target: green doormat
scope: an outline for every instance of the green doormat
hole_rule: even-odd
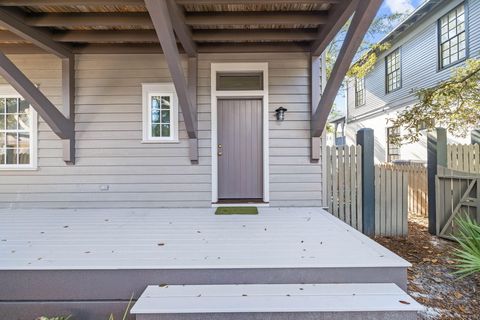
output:
[[[216,215],[232,215],[236,214],[253,215],[258,214],[258,209],[255,207],[218,207],[215,212]]]

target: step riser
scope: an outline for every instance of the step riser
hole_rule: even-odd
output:
[[[417,312],[381,312],[369,311],[367,312],[315,312],[311,313],[307,312],[303,313],[230,313],[208,314],[175,314],[153,315],[137,315],[135,320],[343,320],[347,319],[352,320],[417,320]]]
[[[406,290],[407,276],[405,268],[294,268],[290,269],[252,269],[154,270],[139,270],[43,271],[0,271],[0,282],[2,286],[0,293],[0,300],[5,301],[96,300],[129,300],[133,292],[137,298],[148,285],[155,284],[184,285],[237,284],[260,284],[333,283],[396,283],[401,289]]]

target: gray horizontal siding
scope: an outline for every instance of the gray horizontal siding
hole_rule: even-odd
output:
[[[180,121],[179,144],[142,144],[141,82],[171,82],[167,66],[161,55],[78,55],[76,65],[76,142],[77,162],[75,166],[67,166],[62,160],[62,143],[43,121],[39,119],[38,138],[38,171],[0,171],[0,207],[49,208],[109,208],[142,207],[201,207],[210,206],[211,199],[210,86],[210,63],[215,62],[237,62],[256,61],[269,63],[270,171],[270,197],[272,206],[307,206],[322,205],[322,179],[321,164],[310,164],[310,117],[309,58],[306,54],[286,53],[282,54],[269,54],[267,59],[264,54],[213,54],[200,56],[198,77],[199,145],[199,165],[190,165],[187,138],[181,114]],[[59,60],[49,55],[16,55],[11,57],[17,66],[57,105],[61,105],[61,68]],[[281,123],[275,121],[273,111],[281,105],[289,110],[285,121]]]
[[[424,21],[415,26],[403,36],[394,42],[388,51],[380,56],[374,69],[367,76],[365,80],[366,90],[366,105],[356,108],[354,104],[354,92],[353,81],[349,82],[347,93],[348,116],[350,120],[367,114],[371,114],[386,107],[399,107],[411,104],[416,100],[414,93],[418,89],[431,87],[449,78],[455,67],[451,67],[443,70],[438,70],[437,20],[463,1],[448,1],[426,17]],[[468,16],[468,29],[470,57],[480,57],[480,1],[472,0],[466,0]],[[402,89],[386,94],[385,89],[385,56],[400,47],[401,50]]]

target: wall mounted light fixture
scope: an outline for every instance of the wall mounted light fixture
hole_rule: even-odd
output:
[[[288,110],[282,106],[275,110],[275,114],[277,121],[284,121],[285,117],[285,112]]]

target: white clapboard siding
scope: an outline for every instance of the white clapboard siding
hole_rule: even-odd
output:
[[[408,233],[408,187],[409,175],[407,171],[400,170],[396,170],[394,166],[382,165],[375,165],[375,235],[380,236],[406,236]]]
[[[438,22],[441,17],[464,1],[466,8],[466,22],[468,33],[473,36],[469,37],[468,49],[470,58],[478,58],[480,54],[480,37],[476,36],[480,33],[480,1],[476,0],[465,1],[461,0],[451,0],[438,5],[436,9],[432,10],[423,18],[407,29],[402,37],[399,37],[390,43],[391,47],[380,54],[374,67],[365,78],[366,104],[359,108],[355,106],[354,82],[350,81],[347,88],[347,100],[348,114],[352,119],[376,112],[384,114],[385,110],[410,105],[418,101],[415,91],[421,88],[428,88],[448,79],[451,75],[454,68],[447,68],[439,69],[438,60]],[[392,92],[387,93],[385,89],[385,56],[400,48],[401,50],[401,88]],[[384,123],[379,123],[378,130],[384,130]],[[391,110],[390,116],[394,117],[397,110]]]
[[[338,218],[360,231],[362,231],[362,209],[361,184],[362,180],[361,175],[361,146],[339,146],[337,147],[326,147],[326,163],[327,199],[329,212]]]
[[[469,145],[467,144],[464,145],[460,144],[448,144],[447,147],[447,165],[448,169],[476,174],[480,174],[480,145],[478,144]]]
[[[130,207],[134,208],[169,207],[211,207],[211,125],[210,68],[212,62],[269,62],[269,81],[270,205],[275,206],[325,206],[322,196],[323,185],[322,160],[317,163],[310,163],[310,56],[305,53],[253,53],[249,54],[199,54],[198,73],[199,165],[191,165],[189,159],[188,138],[185,130],[181,111],[179,116],[180,142],[176,144],[141,144],[142,130],[142,106],[141,83],[171,82],[171,78],[166,62],[161,54],[114,54],[110,55],[94,54],[76,55],[76,166],[67,166],[62,160],[62,143],[43,120],[39,118],[38,169],[31,171],[0,171],[0,208],[115,208]],[[51,55],[41,54],[29,55],[8,55],[13,61],[40,89],[55,104],[60,108],[62,103],[61,74],[61,60]],[[288,109],[285,121],[279,122],[275,120],[274,112],[280,105]],[[186,71],[187,64],[185,59],[182,64]],[[7,84],[4,79],[0,79],[0,84]]]

